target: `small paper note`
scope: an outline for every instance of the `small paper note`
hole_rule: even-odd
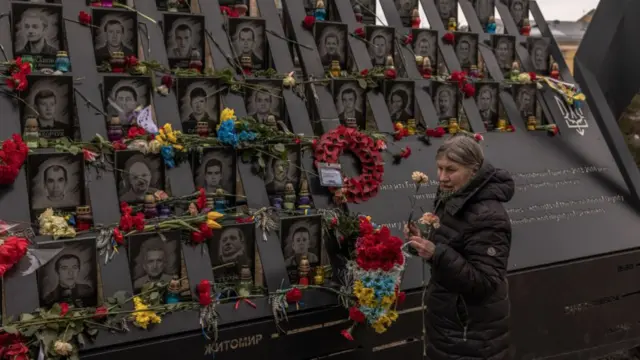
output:
[[[149,105],[139,112],[136,119],[137,124],[142,128],[149,133],[154,134],[158,134],[158,128],[152,117],[151,108]]]
[[[343,181],[340,164],[336,164],[318,163],[318,169],[321,186],[328,187],[343,187]]]

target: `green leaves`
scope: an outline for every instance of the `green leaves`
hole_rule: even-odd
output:
[[[114,297],[116,300],[117,304],[121,306],[125,303],[127,299],[126,292],[124,291],[119,291],[115,293],[114,292]]]
[[[7,326],[3,326],[2,329],[3,330],[7,333],[12,334],[19,334],[17,327],[8,325]]]

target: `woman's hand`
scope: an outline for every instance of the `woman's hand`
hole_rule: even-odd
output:
[[[435,245],[434,243],[419,236],[412,236],[408,239],[410,240],[410,245],[417,251],[419,256],[429,261],[433,256],[435,251]]]
[[[409,239],[411,237],[415,236],[419,237],[421,235],[419,230],[415,223],[412,222],[406,225],[405,226],[403,231],[405,238],[405,239]]]

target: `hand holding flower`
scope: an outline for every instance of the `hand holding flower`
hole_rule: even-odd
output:
[[[429,261],[433,256],[435,251],[435,245],[434,243],[419,236],[412,236],[408,239],[410,240],[410,245],[417,251],[419,256]]]
[[[412,222],[410,223],[405,225],[403,232],[404,233],[405,239],[409,239],[411,237],[418,236],[419,238],[420,234],[420,231],[416,225]]]

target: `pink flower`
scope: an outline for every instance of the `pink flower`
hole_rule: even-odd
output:
[[[94,162],[96,159],[97,153],[90,151],[86,149],[82,149],[84,158],[84,160],[90,162]]]

